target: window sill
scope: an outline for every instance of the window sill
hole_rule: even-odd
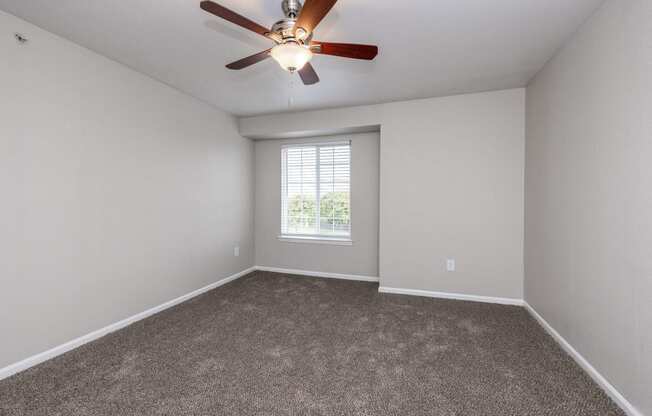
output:
[[[333,238],[317,236],[297,236],[281,235],[277,237],[280,242],[295,243],[323,244],[331,245],[348,246],[353,246],[353,241],[349,239],[343,238]]]

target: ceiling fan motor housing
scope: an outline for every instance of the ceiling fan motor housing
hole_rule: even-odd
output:
[[[282,37],[283,41],[294,40],[294,31],[293,29],[296,23],[295,19],[289,18],[285,18],[275,23],[271,28],[272,32],[279,34]]]
[[[298,28],[295,30],[297,19],[302,9],[302,3],[298,0],[283,0],[282,7],[284,13],[286,17],[283,19],[275,23],[271,29],[275,33],[279,34],[282,38],[283,42],[290,41],[296,41],[302,44],[309,44],[312,37],[312,33],[308,33],[302,28]]]

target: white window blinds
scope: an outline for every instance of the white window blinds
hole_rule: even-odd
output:
[[[287,236],[315,236],[335,238],[350,238],[351,233],[350,218],[350,173],[351,151],[350,141],[326,144],[287,146],[282,148],[282,203],[281,234]]]

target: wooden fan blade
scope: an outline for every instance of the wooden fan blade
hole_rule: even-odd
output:
[[[348,58],[367,60],[372,60],[378,55],[378,47],[373,45],[350,44],[313,41],[311,44],[311,49],[314,53],[326,55],[330,55]]]
[[[320,81],[319,77],[314,69],[310,63],[306,63],[306,65],[302,69],[298,71],[300,76],[302,80],[305,85],[312,85],[317,83]]]
[[[202,1],[199,6],[204,10],[212,14],[222,18],[230,22],[252,31],[269,38],[271,34],[269,29],[266,28],[218,4],[211,1]]]
[[[338,0],[306,0],[303,6],[295,25],[295,29],[300,28],[304,29],[309,34],[313,32],[315,28],[328,13],[337,1]]]
[[[262,61],[270,57],[270,53],[271,49],[258,53],[226,65],[228,69],[236,70],[240,70]]]

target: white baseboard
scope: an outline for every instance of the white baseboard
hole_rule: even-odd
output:
[[[608,395],[614,402],[618,405],[630,416],[644,416],[603,376],[567,341],[540,315],[536,311],[533,307],[524,301],[525,308],[553,338],[577,363]]]
[[[379,278],[375,277],[349,274],[332,273],[302,270],[262,266],[255,266],[256,270],[295,275],[315,277],[338,279],[369,282],[379,282]]]
[[[223,285],[239,278],[251,272],[255,271],[255,266],[247,269],[211,284],[179,297],[117,322],[48,350],[25,359],[21,361],[0,369],[0,380],[4,379],[29,368],[93,341],[143,319],[184,302],[190,299]]]
[[[462,294],[411,289],[396,288],[381,286],[379,286],[379,293],[398,294],[416,296],[435,298],[458,300],[488,303],[508,305],[523,306],[524,302],[520,299],[510,298],[493,297],[473,295]]]

